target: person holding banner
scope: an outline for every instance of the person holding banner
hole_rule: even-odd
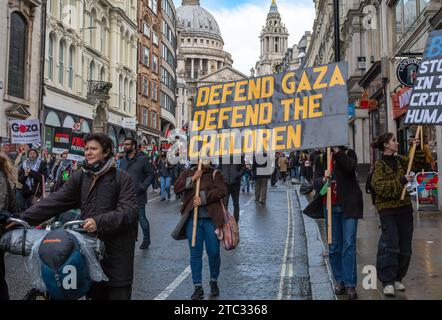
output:
[[[385,296],[395,296],[395,291],[404,291],[405,287],[401,282],[407,273],[411,259],[413,226],[413,211],[410,196],[407,192],[403,200],[400,200],[405,186],[414,180],[413,175],[407,175],[407,166],[409,162],[409,157],[395,155],[398,151],[398,143],[393,133],[384,133],[377,137],[372,146],[381,151],[383,155],[380,160],[376,162],[372,178],[371,184],[375,192],[375,205],[380,218],[382,233],[379,240],[376,265],[378,277],[384,287],[383,291]],[[412,165],[412,170],[418,171],[425,162],[425,153],[420,147],[420,139],[416,138],[412,141],[417,148]]]
[[[331,185],[332,193],[332,242],[329,246],[329,258],[333,274],[336,282],[335,293],[340,296],[346,292],[350,300],[354,300],[358,298],[356,290],[357,278],[356,243],[358,220],[363,217],[363,196],[356,177],[357,155],[353,150],[345,147],[333,147],[331,157],[331,171],[327,170],[327,154],[325,153],[316,157],[314,167],[314,190],[322,195],[326,194],[328,186]],[[326,218],[327,216],[326,207],[328,206],[324,205]]]
[[[40,158],[37,149],[31,148],[28,153],[28,157],[22,164],[19,170],[18,177],[19,182],[23,184],[22,194],[25,201],[25,209],[30,208],[35,202],[39,198],[43,197],[44,191],[44,181],[47,174],[47,165],[45,161]]]
[[[186,236],[188,240],[190,252],[190,263],[192,275],[192,280],[195,288],[191,298],[193,300],[200,300],[204,298],[204,291],[202,285],[202,263],[204,242],[209,262],[211,297],[219,296],[219,290],[217,282],[220,270],[220,242],[215,233],[215,230],[222,227],[224,223],[222,208],[220,200],[224,198],[227,194],[226,184],[220,170],[211,169],[211,160],[203,160],[201,171],[196,168],[183,172],[175,183],[174,188],[175,192],[179,193],[183,193],[183,205],[181,209],[181,215],[190,215],[184,227]],[[192,248],[192,242],[193,226],[194,222],[193,215],[195,207],[198,207],[196,231],[195,246]],[[195,196],[197,183],[200,178],[200,189],[199,196]]]
[[[51,187],[51,192],[56,192],[68,181],[71,176],[73,172],[73,166],[72,161],[67,159],[68,153],[66,150],[61,156],[62,158],[56,161],[51,173],[50,178],[52,180],[50,185]]]

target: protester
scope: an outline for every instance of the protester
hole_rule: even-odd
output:
[[[21,218],[33,225],[41,223],[63,212],[74,209],[81,209],[81,219],[86,221],[83,227],[89,234],[95,234],[104,242],[105,248],[104,258],[100,262],[104,272],[109,279],[108,282],[98,283],[94,282],[88,296],[94,300],[127,300],[131,298],[133,276],[134,250],[138,227],[138,215],[136,194],[134,181],[128,173],[116,169],[115,161],[112,154],[113,146],[112,140],[106,135],[99,133],[92,133],[85,137],[85,162],[81,171],[76,172],[63,188],[43,199],[21,214]]]
[[[285,182],[286,182],[287,173],[288,167],[288,160],[284,153],[281,153],[281,154],[278,160],[278,165],[280,172],[281,179]]]
[[[19,182],[23,185],[22,194],[24,199],[24,203],[25,209],[31,207],[38,199],[43,198],[45,177],[47,176],[47,166],[46,162],[39,157],[36,149],[31,148],[28,153],[28,158],[23,162],[21,166],[18,174],[18,178]]]
[[[267,154],[263,154],[263,161],[259,161],[254,157],[252,168],[252,172],[255,179],[255,202],[256,202],[262,205],[266,204],[267,195],[267,191],[268,181],[272,174],[274,167],[270,166],[270,168],[267,167],[267,161],[274,161],[269,159],[264,160],[267,156]]]
[[[154,177],[153,169],[146,156],[142,153],[137,151],[137,140],[128,137],[124,142],[124,147],[125,157],[122,158],[120,164],[120,169],[128,172],[133,179],[134,180],[137,198],[140,225],[143,232],[143,241],[140,247],[141,250],[148,249],[151,243],[150,232],[150,227],[149,222],[146,216],[147,190],[149,186],[153,183]]]
[[[336,282],[335,291],[336,295],[341,295],[346,292],[350,301],[358,298],[356,290],[357,281],[356,242],[358,219],[363,218],[363,196],[356,177],[357,157],[356,153],[351,149],[344,147],[332,147],[332,170],[327,170],[327,154],[319,155],[315,160],[315,166],[314,187],[317,193],[321,193],[323,186],[328,182],[332,190],[332,243],[329,247],[329,258],[333,274]],[[324,196],[324,213],[327,220],[326,199]]]
[[[378,277],[383,286],[383,293],[387,296],[395,296],[395,291],[405,291],[405,286],[401,283],[407,273],[411,259],[412,249],[413,219],[413,210],[409,193],[405,193],[405,199],[401,200],[402,192],[407,183],[414,181],[414,176],[406,175],[409,159],[408,157],[395,155],[398,151],[398,143],[393,133],[384,133],[377,137],[372,145],[383,153],[380,160],[376,162],[371,184],[376,193],[375,200],[375,205],[379,215],[382,233],[379,240],[376,265]],[[419,138],[412,141],[417,147],[413,163],[412,170],[418,171],[425,162],[425,154],[421,148]]]
[[[312,176],[312,162],[311,164],[309,153],[306,151],[302,151],[299,161],[300,163],[300,171],[301,183],[306,184],[310,184]]]
[[[242,164],[224,164],[220,163],[219,168],[222,172],[223,177],[226,184],[227,190],[227,194],[225,198],[225,204],[227,209],[229,205],[230,196],[232,198],[234,210],[234,217],[237,223],[239,220],[239,215],[240,211],[239,204],[239,200],[241,185],[241,179],[244,171],[243,169],[244,165]],[[232,163],[234,159],[230,159]],[[243,162],[242,158],[240,162]]]
[[[169,162],[167,158],[167,156],[165,152],[164,151],[161,155],[158,165],[158,170],[160,178],[160,186],[161,190],[160,194],[161,198],[161,201],[165,201],[167,195],[167,199],[171,199],[171,193],[170,191],[173,172],[173,168],[171,164]]]
[[[289,162],[290,178],[294,184],[296,181],[299,177],[299,156],[300,152],[298,151],[292,151],[290,154]]]
[[[50,177],[51,182],[50,184],[51,188],[51,192],[56,192],[69,180],[72,175],[73,171],[72,161],[67,159],[68,155],[68,152],[64,152],[61,156],[61,159],[57,160],[51,172]]]
[[[220,171],[215,172],[210,166],[210,161],[203,161],[202,170],[193,169],[183,172],[175,183],[174,188],[176,192],[183,193],[183,205],[181,210],[181,214],[191,213],[185,227],[187,237],[190,251],[190,263],[192,275],[192,280],[195,288],[191,298],[193,300],[200,300],[204,298],[204,291],[202,285],[202,263],[204,242],[209,261],[211,297],[215,297],[219,295],[219,288],[217,282],[220,271],[220,243],[215,232],[216,228],[221,228],[224,223],[221,204],[220,202],[227,194],[226,184]],[[196,231],[196,239],[195,246],[192,248],[193,218],[194,207],[198,207],[198,217]],[[197,181],[200,178],[200,191],[199,196],[195,196]]]
[[[250,164],[246,164],[244,168],[241,185],[242,185],[241,189],[243,193],[244,193],[246,190],[248,194],[250,191],[250,182],[252,173],[252,169]]]
[[[15,179],[14,174],[14,169],[12,164],[10,160],[6,154],[0,152],[0,238],[3,233],[3,227],[9,217],[13,214],[17,212],[18,208],[15,200],[15,196],[12,187]],[[8,286],[5,279],[5,275],[4,252],[0,250],[0,300],[9,300]]]

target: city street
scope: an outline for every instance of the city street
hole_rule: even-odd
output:
[[[241,213],[240,218],[240,245],[232,251],[221,250],[221,271],[219,283],[221,293],[219,299],[251,300],[264,299],[312,299],[312,294],[319,298],[333,298],[329,278],[323,266],[313,267],[314,261],[310,261],[314,272],[313,279],[310,279],[306,237],[296,191],[291,187],[287,187],[280,183],[278,187],[269,187],[268,201],[266,207],[255,203],[253,193],[242,193],[240,200]],[[189,299],[193,288],[191,280],[189,262],[189,251],[187,241],[176,241],[169,235],[179,218],[178,206],[179,202],[174,200],[161,202],[156,193],[150,192],[147,210],[151,228],[151,245],[147,251],[140,251],[137,244],[135,263],[135,275],[133,293],[133,299]],[[21,257],[6,255],[7,278],[12,299],[21,299],[31,286]],[[208,263],[204,261],[203,280],[207,299],[209,290],[208,285]],[[322,251],[319,242],[315,241],[316,248],[310,248],[311,257],[316,253],[320,258]]]

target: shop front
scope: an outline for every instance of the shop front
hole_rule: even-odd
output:
[[[58,128],[63,128],[68,131],[72,131],[83,134],[87,134],[91,132],[92,124],[92,119],[88,119],[83,117],[66,112],[46,107],[44,117],[44,127],[43,148],[47,149],[49,153],[60,153],[53,150],[54,146],[54,142],[55,132]]]

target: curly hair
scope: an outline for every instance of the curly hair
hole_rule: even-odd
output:
[[[6,177],[7,181],[11,184],[15,183],[14,172],[14,167],[11,161],[11,160],[7,154],[3,152],[0,152],[0,170]]]
[[[113,157],[114,153],[114,147],[112,139],[108,136],[102,133],[90,133],[84,138],[84,142],[86,143],[90,141],[95,141],[99,143],[103,149],[103,153],[105,154],[109,152],[105,159],[106,161]]]

